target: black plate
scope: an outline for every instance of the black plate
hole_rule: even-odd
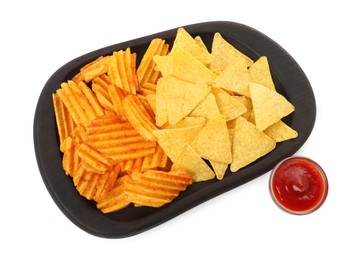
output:
[[[138,60],[142,57],[151,39],[158,37],[165,39],[168,43],[172,44],[176,34],[177,28],[145,37],[114,45],[89,53],[73,60],[66,64],[53,74],[44,87],[37,104],[34,121],[34,144],[38,166],[44,182],[52,198],[65,215],[80,228],[93,235],[110,238],[120,238],[134,235],[154,227],[192,208],[201,203],[251,180],[271,170],[277,162],[295,153],[305,142],[313,129],[316,115],[316,108],[314,95],[309,82],[304,73],[297,63],[285,50],[272,40],[256,30],[241,24],[230,22],[207,22],[183,27],[193,35],[200,35],[210,51],[213,36],[215,32],[220,32],[225,39],[254,60],[263,55],[267,56],[270,64],[273,78],[278,92],[284,95],[296,108],[295,112],[283,120],[299,132],[298,138],[278,144],[274,151],[235,173],[227,172],[224,179],[220,181],[214,180],[193,184],[170,204],[158,209],[143,207],[137,208],[130,206],[124,210],[106,215],[97,210],[94,204],[79,195],[74,187],[71,179],[65,175],[61,165],[62,155],[59,151],[59,143],[52,102],[52,94],[59,88],[61,83],[71,78],[78,72],[79,68],[101,55],[107,55],[115,51],[129,47],[138,54]]]

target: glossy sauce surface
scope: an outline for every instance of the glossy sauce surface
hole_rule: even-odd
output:
[[[283,208],[293,213],[298,213],[298,214],[310,212],[320,206],[325,199],[327,194],[327,180],[322,168],[310,159],[297,157],[299,158],[291,158],[284,161],[274,170],[271,180],[271,184],[272,195],[277,203]]]

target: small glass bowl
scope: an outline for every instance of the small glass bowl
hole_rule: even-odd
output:
[[[328,180],[326,175],[324,171],[319,164],[312,160],[308,158],[299,156],[293,156],[285,159],[279,162],[273,169],[270,176],[269,183],[269,187],[271,196],[276,205],[281,209],[288,213],[299,215],[303,215],[311,213],[315,211],[321,207],[325,201],[328,193]],[[320,181],[322,187],[321,191],[319,195],[320,197],[317,202],[310,207],[306,208],[298,209],[291,208],[290,205],[283,205],[290,202],[287,200],[285,204],[285,197],[278,198],[280,195],[278,191],[276,193],[273,181],[278,175],[285,165],[290,165],[294,168],[291,173],[286,173],[286,176],[297,179],[304,174],[299,172],[301,172],[300,167],[295,168],[294,163],[301,163],[306,165],[312,169],[315,173]],[[293,190],[297,190],[299,192],[305,192],[296,187],[293,186]],[[310,184],[307,180],[304,180],[308,188]],[[285,176],[281,178],[286,178]],[[286,183],[287,185],[288,179]],[[285,190],[288,191],[288,189]]]

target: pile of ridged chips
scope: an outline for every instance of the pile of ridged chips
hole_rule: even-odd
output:
[[[192,183],[216,178],[221,181],[229,167],[231,172],[236,172],[274,149],[277,143],[297,137],[297,132],[280,120],[294,111],[294,106],[276,91],[271,75],[267,58],[263,56],[255,62],[235,48],[218,33],[214,34],[211,53],[209,52],[199,36],[193,37],[182,28],[179,28],[171,50],[165,40],[156,38],[151,41],[144,55],[136,68],[136,53],[131,53],[130,48],[114,52],[110,55],[100,57],[80,69],[79,73],[70,80],[63,83],[53,96],[53,100],[60,143],[60,149],[63,154],[63,167],[67,175],[71,177],[78,192],[89,200],[94,200],[98,208],[105,213],[113,212],[124,208],[131,204],[138,206],[160,207],[172,201]]]

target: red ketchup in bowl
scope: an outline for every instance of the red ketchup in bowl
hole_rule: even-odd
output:
[[[270,181],[270,187],[271,195],[275,203],[283,210],[293,214],[301,215],[310,213],[318,209],[325,201],[328,191],[328,180],[322,168],[315,162],[309,158],[301,157],[291,157],[282,161],[276,165],[271,174]]]

